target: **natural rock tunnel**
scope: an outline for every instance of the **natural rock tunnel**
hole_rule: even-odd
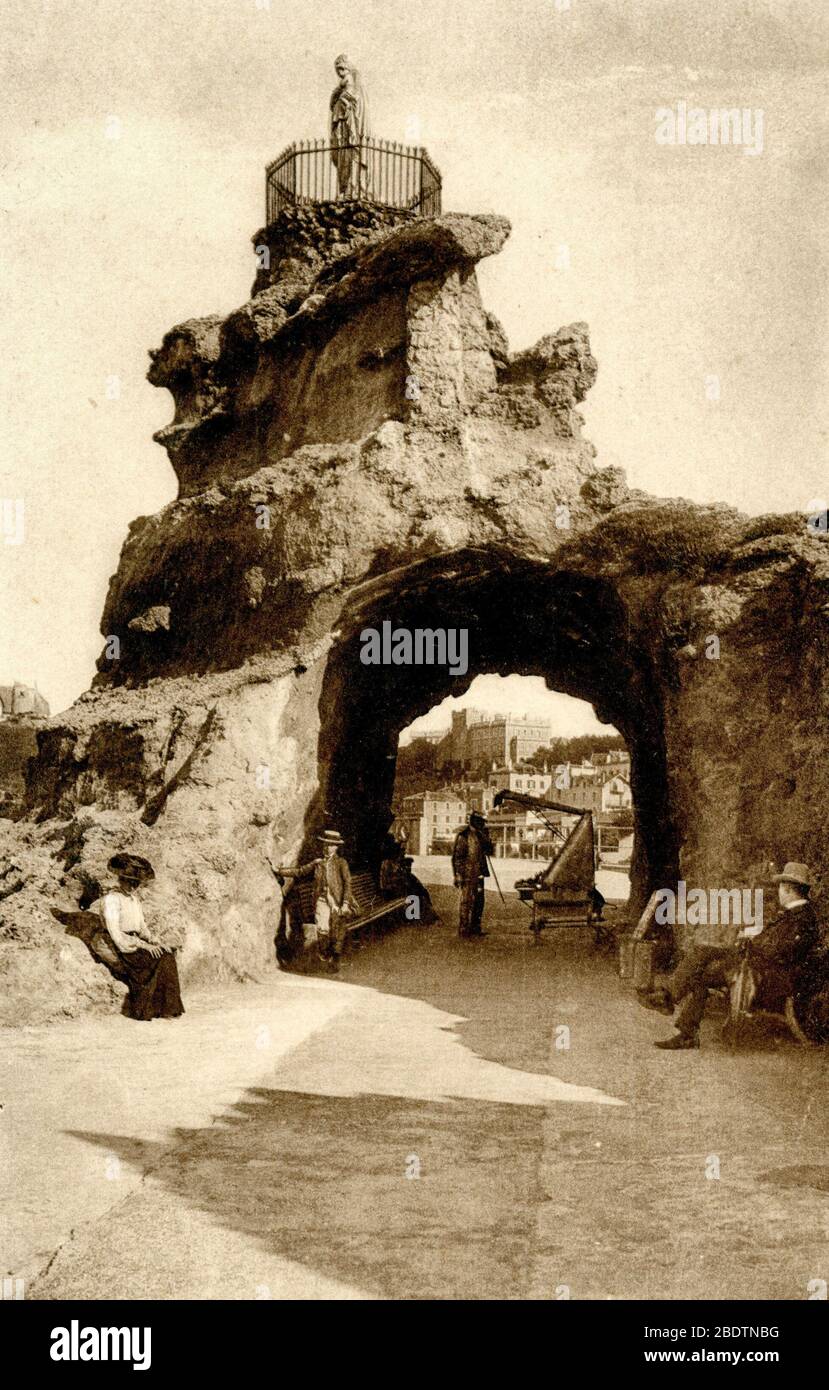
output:
[[[637,903],[646,898],[654,885],[676,879],[678,849],[668,790],[663,713],[649,654],[631,637],[623,606],[611,584],[506,553],[495,547],[488,551],[464,550],[410,568],[392,583],[373,583],[343,611],[338,641],[330,652],[320,700],[319,791],[309,807],[308,830],[314,835],[323,820],[337,818],[349,834],[356,859],[374,867],[389,823],[399,732],[449,694],[458,694],[478,673],[540,675],[549,687],[591,702],[603,721],[614,725],[624,734],[631,751],[637,851],[633,872],[633,897]],[[391,619],[396,630],[464,629],[468,632],[469,670],[462,682],[445,665],[371,665],[360,662],[360,633],[367,628],[378,630]]]
[[[254,239],[270,253],[250,301],[227,318],[193,319],[172,330],[152,358],[149,380],[173,393],[175,418],[159,435],[180,483],[178,500],[131,525],[101,618],[104,647],[92,689],[41,731],[28,779],[28,819],[0,824],[0,1020],[46,1019],[112,1003],[111,983],[49,916],[49,902],[89,898],[116,848],[150,857],[158,874],[147,907],[159,934],[178,947],[184,980],[254,977],[271,965],[280,898],[270,865],[299,856],[325,817],[339,824],[353,860],[371,866],[389,820],[397,735],[407,723],[481,672],[539,674],[551,687],[587,700],[623,734],[631,751],[637,833],[631,910],[656,885],[743,886],[773,860],[804,859],[822,883],[829,869],[827,741],[829,737],[829,548],[823,533],[795,515],[748,519],[729,508],[654,499],[628,489],[620,470],[598,467],[578,410],[597,373],[585,323],[569,324],[515,355],[478,295],[475,262],[502,249],[509,225],[498,217],[391,218],[359,202],[291,208]],[[408,628],[467,628],[470,666],[461,679],[440,666],[365,666],[359,659],[359,632],[387,621]]]

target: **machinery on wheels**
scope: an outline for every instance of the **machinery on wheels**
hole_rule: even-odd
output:
[[[610,935],[602,921],[603,898],[595,886],[596,855],[593,817],[590,811],[503,789],[494,798],[495,809],[507,802],[532,810],[547,826],[555,839],[561,842],[557,853],[548,865],[533,877],[516,881],[515,889],[521,900],[531,906],[530,928],[537,941],[544,927],[593,927],[596,945],[607,943]],[[550,816],[550,812],[578,817],[575,824],[568,833]]]

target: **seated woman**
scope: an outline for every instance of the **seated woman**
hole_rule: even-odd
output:
[[[141,905],[137,895],[139,888],[156,876],[148,860],[134,854],[118,853],[109,860],[108,867],[118,877],[118,889],[107,893],[92,904],[89,913],[67,913],[53,908],[54,915],[67,925],[67,931],[83,939],[96,959],[107,965],[113,975],[127,984],[129,990],[122,1009],[126,1016],[143,1021],[181,1016],[184,1012],[181,996],[175,954],[157,943],[147,929]],[[99,918],[114,951],[99,949],[90,937],[85,923],[95,916]]]
[[[99,913],[113,942],[124,962],[129,993],[125,1002],[124,1013],[133,1019],[146,1021],[158,1018],[180,1017],[184,1012],[181,996],[175,954],[156,943],[146,927],[142,907],[137,895],[139,888],[154,877],[152,866],[142,857],[120,852],[110,859],[108,866],[118,877],[118,890],[108,893],[91,908]]]

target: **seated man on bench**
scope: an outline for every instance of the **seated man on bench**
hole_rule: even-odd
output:
[[[404,851],[404,846],[388,833],[385,838],[379,876],[379,889],[384,898],[393,899],[406,895],[408,891],[408,876]]]
[[[319,951],[334,973],[338,970],[346,933],[345,917],[353,913],[359,914],[360,908],[352,890],[351,875],[348,863],[338,852],[345,842],[336,830],[328,830],[318,837],[323,847],[323,856],[293,870],[280,870],[280,878],[291,880],[313,875],[313,899]]]
[[[710,989],[731,985],[741,963],[743,949],[747,952],[749,965],[759,983],[759,995],[766,1000],[772,992],[784,996],[797,991],[803,984],[809,961],[819,943],[819,931],[813,907],[808,901],[812,877],[806,865],[789,862],[781,874],[774,875],[782,912],[768,927],[746,927],[738,934],[737,943],[731,947],[697,946],[686,952],[665,987],[640,996],[639,1002],[650,1008],[674,1017],[676,1033],[668,1039],[658,1041],[653,1045],[664,1050],[685,1050],[699,1047],[699,1029]]]

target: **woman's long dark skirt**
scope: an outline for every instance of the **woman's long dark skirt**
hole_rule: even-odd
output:
[[[167,951],[160,957],[153,957],[148,950],[140,949],[129,953],[122,953],[128,974],[128,995],[124,1002],[123,1012],[127,1016],[137,1020],[147,1021],[157,1018],[173,1018],[181,1016],[184,1012],[181,996],[175,954]]]

